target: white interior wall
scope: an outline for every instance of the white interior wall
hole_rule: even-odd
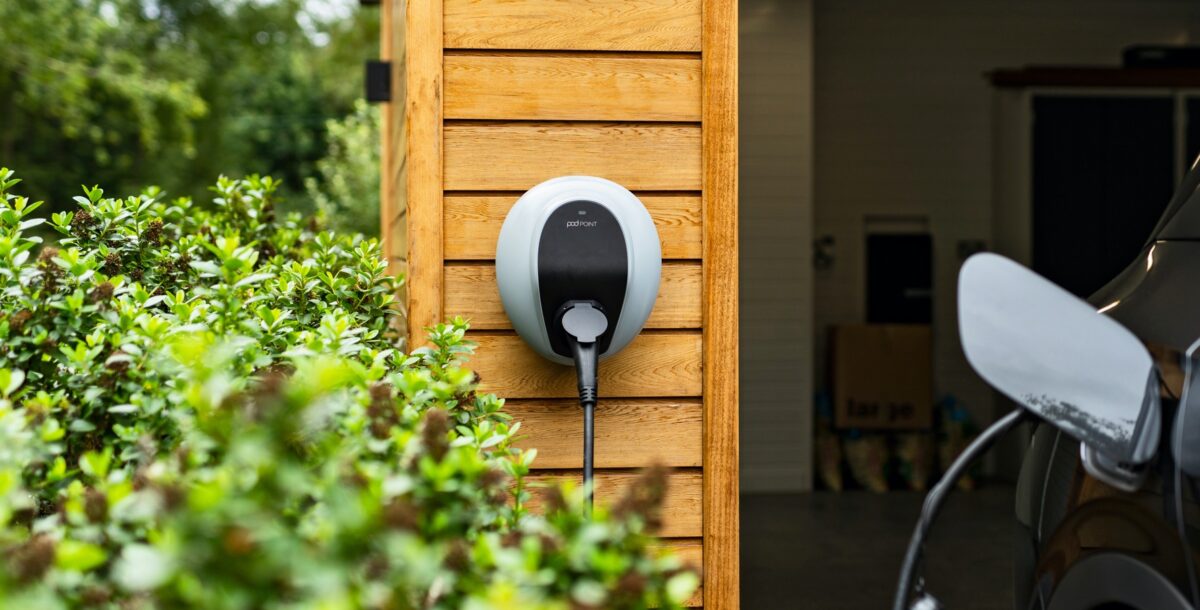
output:
[[[808,0],[740,0],[739,74],[740,168],[740,256],[741,480],[743,492],[804,491],[811,488],[812,345],[812,3]]]
[[[836,241],[834,266],[814,274],[816,353],[824,354],[825,331],[831,325],[865,320],[864,216],[879,214],[927,216],[934,239],[935,389],[941,394],[954,394],[983,422],[992,420],[992,395],[963,360],[956,333],[954,286],[958,267],[957,242],[968,239],[992,240],[992,91],[983,73],[996,68],[1031,64],[1118,65],[1122,47],[1132,43],[1184,43],[1200,41],[1200,2],[1182,0],[911,0],[901,3],[882,0],[817,0],[814,7],[815,175],[814,236],[832,235]],[[816,378],[820,387],[826,371],[818,369]],[[743,76],[743,101],[750,94]],[[744,46],[742,63],[745,76],[747,59]],[[750,201],[743,197],[743,219]]]

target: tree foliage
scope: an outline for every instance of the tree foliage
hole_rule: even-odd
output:
[[[197,92],[197,80],[189,75],[198,63],[181,48],[157,45],[163,31],[155,24],[143,19],[119,19],[112,14],[133,15],[131,2],[110,3],[70,0],[12,0],[0,6],[0,85],[0,160],[25,163],[37,168],[30,176],[40,193],[54,192],[60,184],[60,177],[90,170],[122,182],[140,174],[140,167],[166,148],[183,157],[195,155],[193,121],[205,114],[206,104]]]
[[[380,230],[380,115],[376,109],[360,100],[356,105],[353,113],[340,120],[332,120],[327,123],[328,149],[326,156],[316,162],[316,176],[306,178],[305,185],[308,196],[330,225],[340,230],[370,234],[378,234]]]
[[[378,24],[376,12],[369,9],[345,19],[328,20],[307,10],[304,0],[5,0],[0,6],[0,137],[0,163],[29,168],[25,187],[34,198],[65,202],[86,179],[128,190],[154,180],[173,193],[199,197],[212,174],[270,173],[286,184],[301,186],[314,172],[314,162],[326,154],[326,122],[349,114],[362,90],[361,61],[375,54]],[[302,191],[280,194],[299,208],[308,205]]]

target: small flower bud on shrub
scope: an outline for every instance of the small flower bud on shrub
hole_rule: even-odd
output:
[[[85,513],[89,521],[95,523],[99,523],[105,520],[108,514],[108,501],[107,497],[104,493],[93,488],[89,488],[85,493],[84,499]]]
[[[55,557],[55,546],[53,540],[47,535],[39,534],[24,543],[10,554],[10,563],[12,572],[17,582],[22,583],[28,583],[42,578],[52,565]]]

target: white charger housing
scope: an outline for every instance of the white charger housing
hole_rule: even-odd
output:
[[[503,306],[518,335],[540,355],[558,363],[571,364],[572,356],[561,322],[569,303],[587,302],[604,313],[609,324],[596,343],[601,358],[615,354],[631,342],[642,329],[657,299],[661,273],[661,245],[653,220],[641,201],[627,189],[607,179],[587,176],[565,176],[545,181],[526,192],[510,210],[501,229],[496,252],[496,275]]]

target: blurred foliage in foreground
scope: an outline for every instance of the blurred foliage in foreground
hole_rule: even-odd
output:
[[[362,90],[362,61],[377,54],[378,10],[345,0],[3,0],[0,13],[0,165],[25,168],[25,192],[34,199],[66,203],[82,183],[98,182],[127,191],[154,181],[172,194],[200,197],[214,174],[270,173],[297,190],[279,192],[285,205],[307,211],[314,205],[302,187],[327,151],[327,123],[350,115]]]
[[[653,548],[652,529],[665,483],[663,472],[652,472],[617,506],[584,519],[578,489],[540,489],[545,517],[529,514],[527,474],[536,453],[511,446],[518,427],[502,410],[503,400],[475,392],[476,376],[462,365],[471,352],[463,320],[431,329],[432,345],[403,353],[390,326],[394,289],[374,240],[336,234],[274,210],[275,181],[268,178],[220,179],[211,208],[199,209],[188,199],[162,200],[155,189],[136,197],[108,198],[97,188],[86,189],[74,211],[55,213],[47,224],[63,236],[58,247],[42,246],[27,232],[45,221],[33,214],[39,205],[15,194],[11,171],[0,170],[0,563],[0,608],[409,609],[573,609],[675,607],[696,588],[697,575]]]

